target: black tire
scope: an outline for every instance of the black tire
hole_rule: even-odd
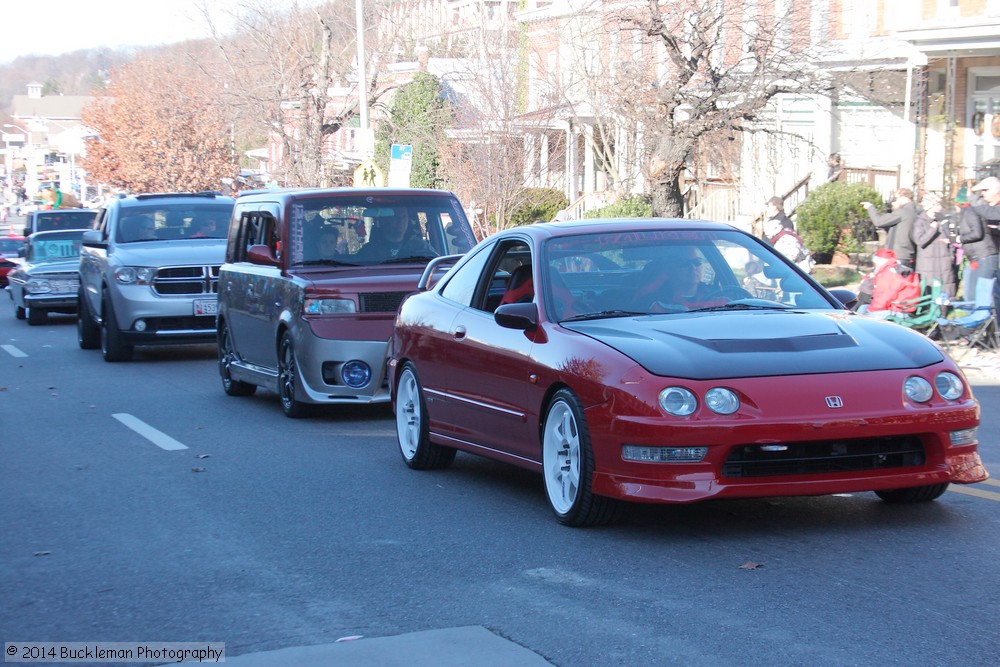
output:
[[[98,349],[101,345],[101,335],[100,328],[94,320],[92,316],[82,289],[78,296],[77,326],[78,340],[78,344],[81,349]]]
[[[218,334],[219,371],[224,391],[228,396],[252,396],[257,390],[257,385],[231,379],[230,366],[236,358],[231,339],[226,322],[222,320]]]
[[[616,520],[622,503],[614,499],[594,494],[591,487],[595,466],[591,441],[582,406],[573,392],[567,389],[561,389],[555,394],[546,414],[541,434],[543,473],[546,495],[552,510],[559,522],[565,525],[577,527],[607,524]]]
[[[123,344],[121,340],[121,334],[108,292],[105,288],[102,292],[102,300],[104,316],[100,328],[100,338],[102,354],[105,361],[110,362],[129,361],[133,355],[133,347]]]
[[[47,324],[48,319],[47,311],[36,308],[29,308],[27,311],[27,320],[29,325],[36,326]]]
[[[396,393],[395,412],[397,431],[397,440],[402,458],[408,467],[420,470],[446,468],[452,464],[457,453],[454,448],[438,445],[431,442],[429,436],[428,416],[422,388],[413,365],[407,361],[400,374]]]
[[[283,334],[279,344],[278,357],[278,391],[282,409],[285,415],[290,418],[300,418],[308,416],[310,410],[310,406],[297,400],[295,396],[295,387],[298,375],[293,343],[287,330]]]
[[[15,318],[18,320],[26,320],[26,309],[20,306],[15,306]]]
[[[927,502],[932,501],[938,498],[947,490],[949,483],[938,484],[899,489],[875,491],[876,495],[885,502],[892,503],[906,503]]]

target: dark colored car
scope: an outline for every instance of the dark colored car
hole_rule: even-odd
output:
[[[79,278],[79,257],[82,237],[85,230],[36,232],[29,238],[24,262],[9,275],[10,285],[7,289],[14,304],[16,319],[27,319],[30,325],[44,324],[51,312],[71,314],[76,312],[80,285]]]
[[[427,263],[436,257],[457,255],[474,246],[474,235],[458,199],[451,193],[437,190],[345,189],[322,190],[271,190],[240,194],[233,213],[226,256],[220,275],[218,330],[220,372],[224,391],[230,395],[250,395],[259,385],[278,393],[286,416],[303,416],[313,404],[356,404],[389,402],[385,373],[388,343],[397,309],[406,295],[414,291]]]
[[[52,209],[34,211],[28,214],[24,227],[23,234],[26,237],[36,232],[45,231],[55,231],[77,229],[93,229],[99,211],[92,209]]]
[[[929,339],[901,326],[859,316],[759,239],[723,224],[675,220],[620,220],[534,224],[501,232],[478,245],[435,286],[405,300],[397,317],[389,372],[399,443],[404,461],[412,468],[445,467],[459,449],[542,472],[547,498],[558,520],[571,526],[610,522],[622,502],[683,503],[712,498],[814,495],[871,491],[889,502],[929,501],[941,495],[950,483],[974,483],[988,478],[977,452],[979,406],[958,367]]]
[[[24,237],[20,236],[5,236],[0,238],[0,287],[5,287],[8,283],[8,274],[22,262],[22,258],[26,245],[26,241]]]
[[[194,344],[214,342],[219,270],[225,253],[226,224],[232,212],[234,199],[215,192],[151,193],[110,198],[101,206],[95,230],[84,232],[79,266],[81,287],[77,322],[79,346],[84,349],[101,348],[104,360],[111,362],[131,359],[136,345]]]

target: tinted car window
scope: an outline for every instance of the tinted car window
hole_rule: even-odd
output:
[[[163,203],[127,207],[123,208],[117,229],[117,242],[126,243],[150,240],[170,240],[190,238],[210,238],[221,239],[227,236],[229,216],[232,210],[232,205],[228,203],[207,203],[180,207],[164,199]]]
[[[35,212],[33,232],[72,229],[88,229],[92,227],[96,217],[96,212],[91,210],[60,210],[56,211]]]
[[[448,299],[464,305],[470,305],[476,290],[479,279],[490,256],[490,249],[486,247],[479,250],[462,265],[458,267],[451,273],[441,291],[441,295]]]

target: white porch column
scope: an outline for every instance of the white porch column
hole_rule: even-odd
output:
[[[525,158],[523,166],[523,180],[528,186],[535,187],[539,185],[534,171],[536,148],[536,136],[530,133],[524,134],[524,148]]]
[[[547,131],[541,135],[539,157],[539,178],[540,184],[544,187],[550,186],[549,173],[549,140]]]
[[[588,124],[583,127],[584,141],[584,195],[587,197],[588,205],[596,189],[596,180],[594,164],[594,130],[592,125]]]

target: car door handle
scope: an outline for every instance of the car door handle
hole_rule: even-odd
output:
[[[457,340],[461,340],[465,338],[467,331],[464,326],[458,326],[453,333],[453,337]]]

